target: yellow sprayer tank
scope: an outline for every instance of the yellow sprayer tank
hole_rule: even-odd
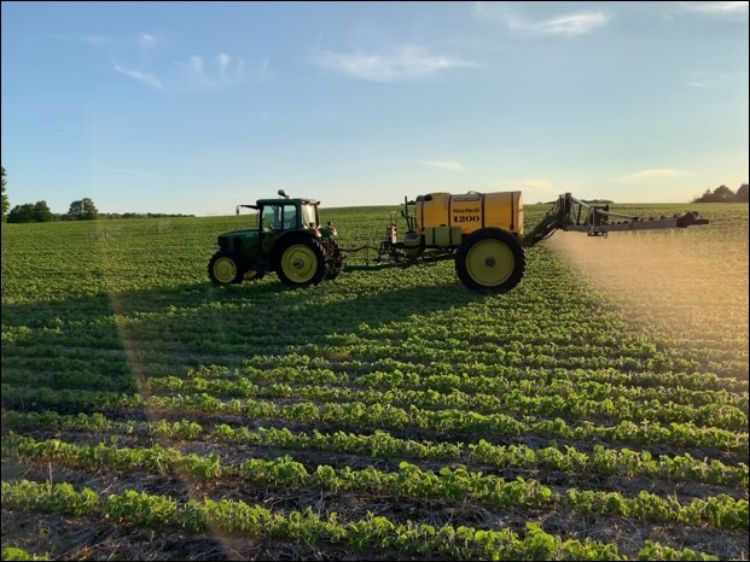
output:
[[[418,231],[424,234],[426,229],[438,227],[460,227],[462,235],[469,234],[482,228],[499,228],[519,236],[523,236],[523,212],[522,195],[520,191],[484,193],[471,192],[464,194],[454,195],[447,193],[433,193],[418,197],[416,201],[416,218]]]

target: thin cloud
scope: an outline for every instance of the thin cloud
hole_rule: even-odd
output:
[[[533,36],[581,36],[607,24],[611,18],[610,14],[600,11],[588,10],[559,15],[554,17],[538,20],[533,20],[518,12],[508,8],[502,4],[496,4],[488,5],[483,2],[476,2],[474,6],[474,15],[480,19],[502,23],[512,31],[519,34]]]
[[[139,44],[143,50],[148,49],[155,47],[157,45],[158,41],[157,37],[154,36],[147,33],[141,33],[139,36]]]
[[[430,161],[421,161],[420,164],[431,167],[456,172],[464,170],[462,163],[458,161],[448,160],[432,160]]]
[[[224,79],[227,75],[227,71],[231,62],[231,57],[225,53],[220,53],[217,57],[217,61],[219,68],[219,72]]]
[[[268,76],[270,62],[270,58],[267,57],[263,59],[261,64],[258,76],[258,80],[261,82],[265,82]]]
[[[647,169],[634,172],[620,178],[621,181],[643,180],[652,179],[663,179],[683,177],[689,175],[689,173],[681,170],[669,168],[662,168],[660,169]]]
[[[181,81],[177,83],[178,86],[199,89],[214,89],[233,85],[239,83],[244,78],[244,60],[240,58],[236,59],[225,53],[220,53],[212,60],[206,61],[203,56],[193,55],[186,61],[176,61],[175,65],[179,70]]]
[[[699,13],[714,15],[739,15],[748,13],[748,2],[744,1],[716,1],[712,2],[681,2],[682,10],[686,12]]]
[[[695,71],[690,72],[687,83],[689,87],[706,89],[718,87],[729,88],[733,87],[741,78],[739,73],[723,72],[711,72]]]
[[[126,69],[115,63],[115,70],[119,73],[132,78],[144,84],[160,91],[164,90],[164,84],[158,78],[151,74],[132,69]]]
[[[312,55],[311,62],[317,66],[338,72],[348,77],[362,80],[386,83],[422,79],[447,70],[463,68],[474,68],[479,67],[476,63],[458,58],[432,54],[425,48],[407,46],[388,53],[339,53],[328,51],[321,51]]]

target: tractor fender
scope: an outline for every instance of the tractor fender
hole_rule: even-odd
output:
[[[273,256],[275,256],[280,245],[291,237],[296,238],[303,237],[307,237],[319,240],[312,232],[306,229],[299,229],[295,230],[290,230],[279,235],[274,242],[269,251],[270,262],[273,266],[274,260]]]

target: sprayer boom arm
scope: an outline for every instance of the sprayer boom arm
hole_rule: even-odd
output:
[[[649,218],[645,219],[640,217],[609,212],[609,205],[599,205],[586,203],[573,197],[569,192],[560,196],[554,206],[533,230],[524,237],[523,246],[530,247],[551,236],[556,230],[585,232],[590,236],[598,236],[617,231],[666,229],[673,228],[684,228],[695,225],[704,225],[710,222],[706,219],[700,218],[699,213],[694,211],[670,217]]]

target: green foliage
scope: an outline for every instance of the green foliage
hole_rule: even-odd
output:
[[[397,457],[443,460],[459,460],[466,456],[469,460],[502,468],[534,468],[563,471],[595,473],[605,475],[618,474],[624,476],[651,475],[678,482],[686,480],[732,486],[737,485],[748,486],[748,466],[744,463],[729,465],[715,459],[708,461],[694,458],[689,454],[672,456],[662,455],[656,457],[645,451],[632,451],[628,449],[608,449],[595,444],[591,456],[567,445],[563,451],[555,447],[534,448],[523,445],[494,445],[483,439],[469,445],[401,439],[383,431],[365,435],[340,431],[325,433],[315,430],[311,432],[293,432],[286,428],[261,428],[257,430],[220,424],[206,430],[197,422],[186,420],[171,422],[163,420],[136,425],[131,422],[114,422],[100,414],[67,416],[48,411],[23,413],[7,409],[3,414],[3,425],[10,429],[42,429],[91,432],[114,431],[129,433],[136,431],[172,439],[197,439],[210,434],[215,439],[229,443],[258,445],[277,448],[300,449],[340,452],[384,458]]]
[[[80,200],[73,201],[70,205],[68,213],[68,218],[71,220],[93,220],[98,218],[98,211],[92,199],[88,198],[84,198]]]
[[[394,549],[402,555],[420,555],[436,553],[459,559],[539,559],[622,560],[615,544],[606,544],[590,540],[561,539],[542,530],[538,524],[529,523],[523,539],[508,529],[496,531],[446,525],[436,528],[429,525],[398,524],[385,517],[371,514],[362,519],[339,523],[333,513],[328,519],[322,519],[310,509],[285,513],[274,512],[264,507],[231,500],[191,500],[186,503],[177,503],[172,498],[128,491],[101,499],[88,488],[78,493],[66,484],[49,485],[32,483],[24,480],[13,484],[2,482],[2,503],[7,508],[29,509],[34,504],[42,510],[75,515],[102,515],[118,524],[157,527],[177,527],[195,533],[210,529],[231,535],[298,540],[306,544],[327,543],[340,544],[364,553],[373,549]],[[650,555],[652,560],[675,559],[676,554],[694,560],[710,559],[705,554],[686,549],[679,552],[649,541],[640,554]]]
[[[47,201],[39,201],[34,204],[29,203],[15,206],[8,215],[7,221],[10,223],[49,222],[53,221],[53,216],[46,202]]]
[[[204,458],[194,454],[185,455],[174,449],[165,449],[159,445],[137,449],[109,447],[103,444],[78,446],[55,439],[40,441],[10,433],[3,442],[3,456],[37,460],[55,460],[67,465],[97,470],[103,467],[124,470],[140,469],[158,473],[168,473],[202,479],[215,479],[225,475],[239,474],[254,486],[281,489],[295,489],[305,486],[320,487],[333,492],[347,491],[396,497],[415,497],[456,501],[470,499],[499,509],[517,506],[539,507],[554,504],[585,512],[611,514],[644,521],[677,522],[694,525],[708,523],[719,528],[740,529],[748,525],[748,503],[723,494],[702,499],[694,499],[689,505],[682,505],[674,498],[655,495],[643,490],[636,497],[628,498],[617,492],[604,492],[571,488],[560,494],[534,480],[518,477],[511,481],[495,476],[470,471],[460,464],[454,468],[443,467],[436,473],[402,461],[397,472],[384,472],[371,467],[361,470],[353,470],[348,467],[338,470],[324,464],[311,473],[300,463],[288,456],[274,459],[248,459],[236,468],[223,466],[215,453]],[[132,494],[121,500],[129,505],[142,500]]]
[[[53,220],[53,216],[46,202],[47,201],[38,201],[34,206],[33,218],[37,222],[50,222]]]
[[[50,559],[47,555],[34,555],[20,548],[14,547],[4,547],[2,550],[2,561],[25,561],[48,560]]]
[[[9,208],[9,202],[8,197],[6,191],[6,173],[4,167],[0,167],[0,215],[4,220]]]

